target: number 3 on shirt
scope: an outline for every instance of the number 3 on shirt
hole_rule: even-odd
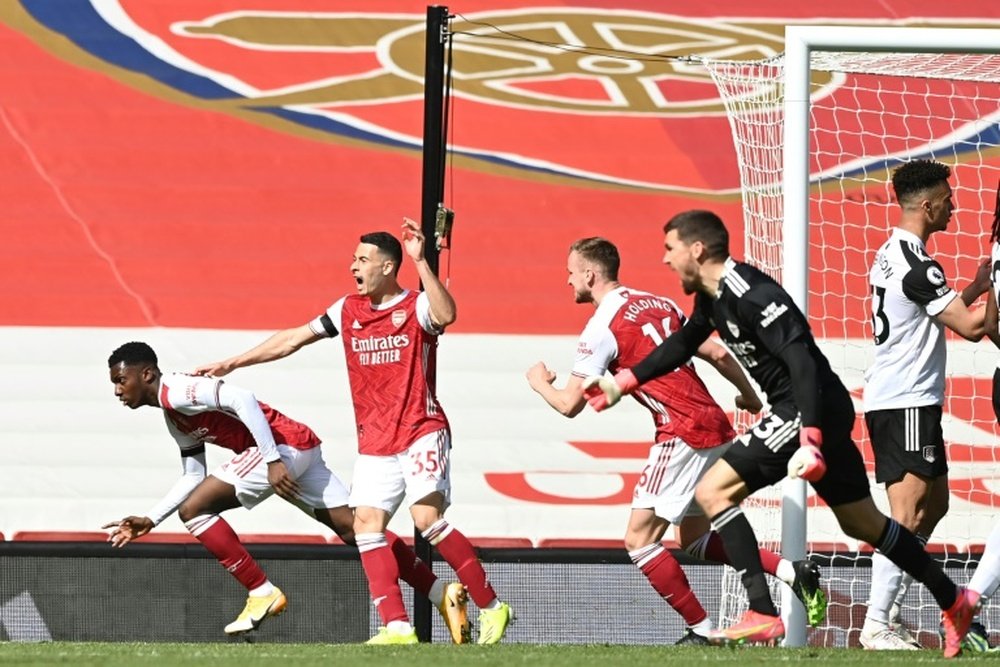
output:
[[[874,339],[875,345],[880,345],[888,339],[889,335],[889,321],[884,309],[884,305],[885,287],[872,286],[872,320]]]

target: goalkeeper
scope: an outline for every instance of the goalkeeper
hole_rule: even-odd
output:
[[[850,395],[816,344],[806,319],[785,290],[762,272],[729,256],[728,233],[717,214],[696,210],[677,214],[665,226],[665,263],[679,275],[685,293],[695,294],[695,306],[688,322],[633,368],[620,370],[613,379],[593,376],[584,381],[589,404],[600,412],[652,379],[674,370],[689,359],[714,329],[767,396],[771,412],[709,469],[696,488],[696,498],[722,538],[734,568],[743,572],[742,581],[748,592],[749,609],[737,624],[713,633],[717,642],[774,642],[785,633],[765,580],[755,535],[739,504],[754,491],[778,482],[786,475],[806,479],[832,510],[846,534],[869,543],[927,587],[944,612],[945,657],[957,656],[977,606],[972,594],[954,584],[911,533],[876,509],[860,453],[850,437],[855,415]]]
[[[684,618],[688,630],[677,644],[708,644],[713,625],[691,588],[682,567],[660,541],[671,524],[680,547],[697,558],[730,564],[720,537],[709,530],[708,520],[700,510],[689,512],[699,477],[729,448],[735,435],[725,414],[714,400],[691,363],[647,384],[633,396],[652,413],[656,436],[634,491],[625,542],[630,558],[655,590]],[[577,303],[594,305],[595,311],[578,340],[572,373],[562,389],[553,385],[556,377],[541,361],[530,368],[526,376],[532,388],[553,408],[568,417],[575,417],[587,404],[582,385],[587,377],[633,365],[647,356],[661,340],[679,330],[686,318],[672,300],[624,286],[619,281],[620,256],[617,248],[609,240],[592,236],[573,242],[567,261],[568,281]],[[827,603],[819,582],[819,566],[807,559],[791,562],[763,549],[760,556],[765,571],[787,582],[806,607],[810,625],[822,623]],[[757,414],[763,404],[739,365],[724,348],[708,340],[698,349],[698,356],[713,366],[739,390],[735,405]]]

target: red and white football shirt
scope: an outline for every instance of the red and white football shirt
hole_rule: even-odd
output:
[[[685,320],[684,313],[668,298],[620,287],[604,296],[581,335],[572,372],[579,377],[597,376],[635,366],[657,347],[666,337],[679,330]],[[657,443],[678,437],[695,449],[714,447],[729,442],[735,435],[727,417],[711,396],[692,365],[688,363],[667,374],[642,385],[632,396],[651,411],[656,427]]]
[[[356,420],[359,451],[363,455],[386,456],[404,452],[415,440],[429,433],[448,428],[448,422],[435,395],[435,365],[438,331],[430,317],[428,296],[407,290],[389,302],[377,305],[365,296],[351,295],[339,300],[322,316],[312,321],[309,326],[316,335],[331,337],[339,334],[343,340]]]
[[[169,430],[182,450],[190,449],[205,443],[212,444],[240,453],[258,444],[247,427],[236,414],[234,409],[220,402],[220,389],[224,383],[221,379],[187,375],[178,373],[166,373],[161,378],[159,398]],[[306,425],[291,419],[262,402],[257,401],[276,444],[283,444],[301,450],[307,450],[319,446],[321,442],[317,435]]]

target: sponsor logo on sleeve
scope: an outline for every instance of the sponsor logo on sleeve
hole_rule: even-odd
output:
[[[762,312],[761,328],[766,328],[787,311],[789,307],[785,304],[778,304],[772,301]]]

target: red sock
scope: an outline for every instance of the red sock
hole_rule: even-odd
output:
[[[384,624],[394,621],[409,621],[408,616],[405,610],[400,589],[398,584],[399,568],[392,551],[388,546],[385,535],[381,533],[365,533],[355,535],[360,555],[361,563],[368,581],[371,597]]]
[[[467,588],[469,595],[477,607],[483,609],[498,597],[487,579],[486,573],[478,559],[473,547],[467,538],[444,521],[440,520],[424,532],[424,537],[434,545],[443,558],[452,567],[461,583]]]
[[[707,613],[695,595],[682,568],[670,552],[659,543],[635,552],[630,552],[633,561],[640,569],[655,590],[681,615],[688,626],[693,626],[707,619]]]
[[[396,560],[399,571],[399,578],[408,584],[416,591],[427,597],[437,578],[434,573],[398,535],[387,530],[385,534],[387,542]]]
[[[217,515],[200,516],[185,523],[188,529],[248,591],[263,585],[267,580],[266,575],[240,542],[238,537],[227,522]]]
[[[731,565],[722,540],[718,533],[713,531],[708,534],[708,537],[704,552],[704,559],[707,560],[721,563],[727,565]],[[776,576],[778,565],[782,556],[760,547],[759,552],[762,567],[764,572],[773,576]]]

